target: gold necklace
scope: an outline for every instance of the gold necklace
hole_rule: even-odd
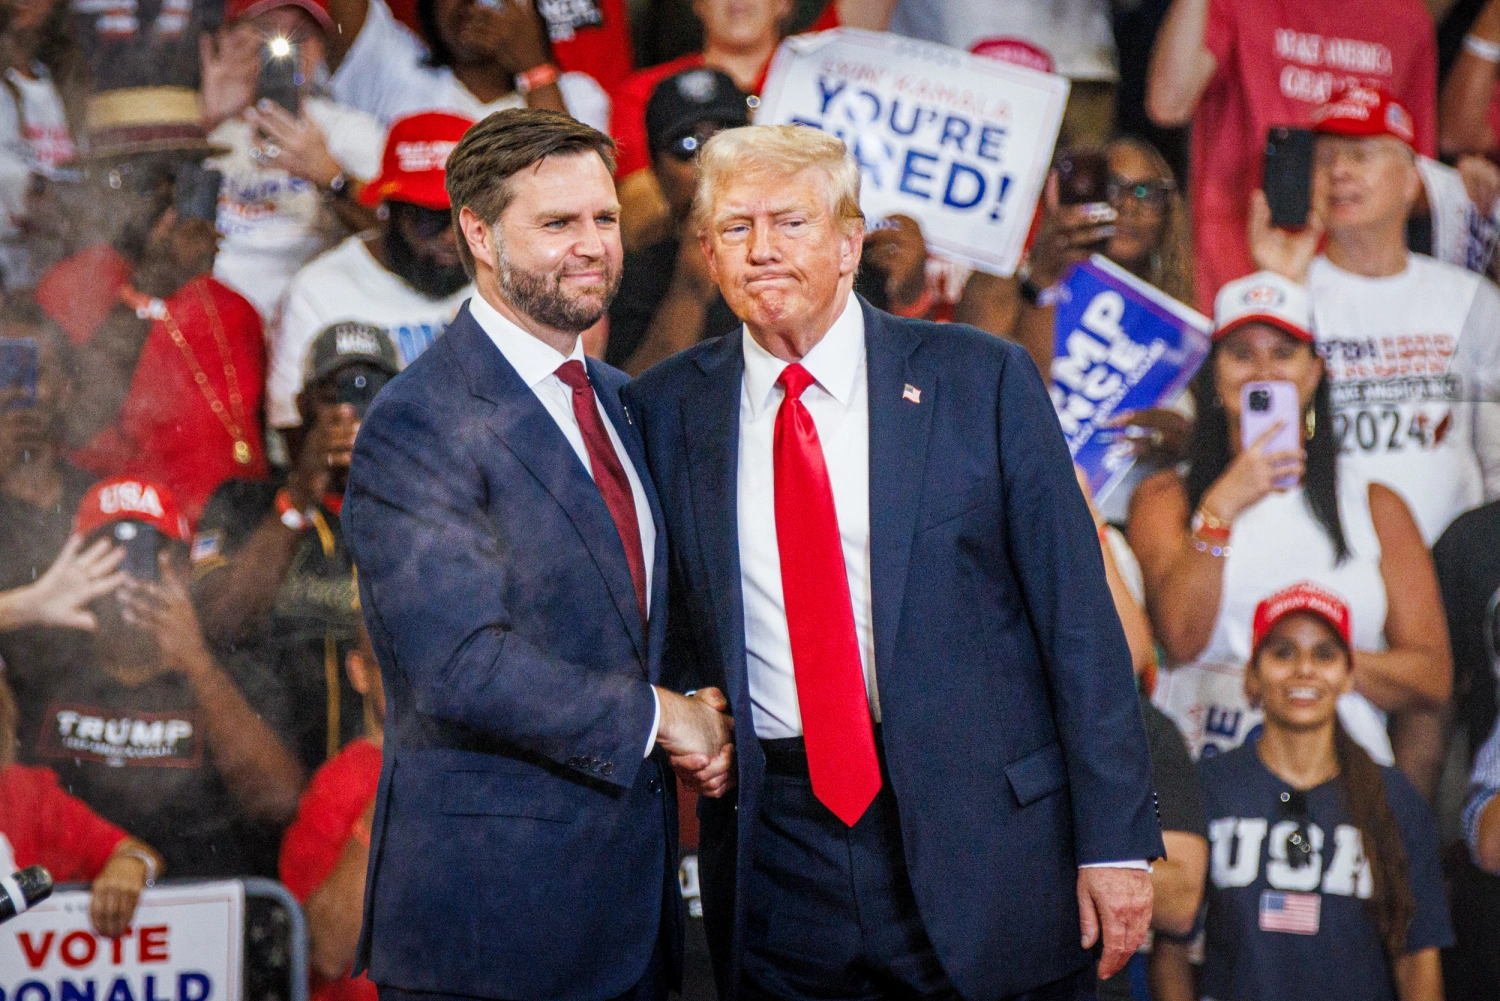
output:
[[[194,380],[208,405],[233,440],[233,458],[239,465],[249,465],[252,460],[252,452],[243,430],[245,423],[242,396],[224,328],[212,296],[205,289],[205,282],[196,282],[196,289],[207,313],[223,367],[229,394],[229,409],[221,401],[174,318],[163,300],[147,296],[128,286],[121,289],[120,297],[142,319],[162,320],[173,342],[182,354],[190,369]]]

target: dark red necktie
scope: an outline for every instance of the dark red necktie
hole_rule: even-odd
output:
[[[570,359],[556,370],[557,377],[572,389],[572,405],[589,457],[594,480],[616,526],[630,571],[643,621],[647,615],[645,571],[640,531],[634,498],[629,481],[596,405],[595,396],[583,362]]]
[[[849,827],[855,825],[882,786],[841,540],[831,486],[816,427],[800,396],[814,380],[802,366],[792,363],[778,377],[786,395],[777,413],[774,431],[774,508],[786,615],[811,782],[815,796]]]

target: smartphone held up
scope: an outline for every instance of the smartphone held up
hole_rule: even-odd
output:
[[[1265,456],[1297,451],[1301,446],[1301,409],[1296,385],[1286,381],[1264,381],[1246,383],[1241,390],[1240,436],[1242,449],[1249,450],[1269,433],[1270,437],[1260,448]],[[1277,478],[1274,485],[1277,490],[1285,490],[1297,486],[1297,476]]]

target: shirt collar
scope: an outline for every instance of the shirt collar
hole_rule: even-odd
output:
[[[863,313],[852,291],[843,310],[824,336],[800,362],[820,387],[842,405],[848,405],[865,353],[865,335]],[[744,383],[751,408],[751,418],[757,417],[770,407],[778,379],[788,363],[770,353],[754,339],[746,328],[742,335],[745,370]]]
[[[572,353],[565,356],[549,345],[524,330],[502,315],[477,292],[468,300],[471,315],[530,389],[534,388],[567,361],[576,360],[586,363],[581,337],[576,338]]]

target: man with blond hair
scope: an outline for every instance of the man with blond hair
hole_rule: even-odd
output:
[[[699,878],[722,998],[1082,998],[1094,996],[1092,948],[1102,943],[1097,974],[1115,973],[1144,938],[1152,903],[1147,860],[1163,855],[1128,648],[1110,600],[1095,532],[1041,377],[1023,349],[970,328],[894,318],[851,293],[863,236],[858,169],[837,139],[807,127],[728,129],[705,145],[697,201],[699,237],[713,278],[744,327],[664,361],[625,390],[628,412],[642,431],[673,547],[673,630],[664,657],[724,691],[735,720],[735,796],[703,802]],[[719,788],[711,766],[693,781]]]

